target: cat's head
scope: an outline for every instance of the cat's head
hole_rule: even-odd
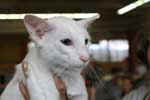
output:
[[[51,66],[54,66],[59,68],[63,67],[70,68],[78,68],[83,66],[89,61],[88,46],[90,43],[90,37],[87,31],[88,26],[95,20],[100,16],[97,16],[83,20],[77,21],[64,17],[56,17],[45,20],[35,16],[30,15],[26,15],[24,19],[24,22],[30,37],[32,41],[36,44],[39,49],[39,54],[42,59],[47,62],[50,62]]]

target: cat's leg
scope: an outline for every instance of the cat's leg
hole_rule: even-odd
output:
[[[71,100],[88,100],[88,95],[87,91],[84,80],[82,76],[79,76],[78,78],[79,80],[77,84],[76,83],[76,88],[79,90],[76,90],[77,95],[74,95]],[[78,94],[79,93],[81,94]]]

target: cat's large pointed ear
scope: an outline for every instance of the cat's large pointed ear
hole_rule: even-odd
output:
[[[24,21],[25,27],[26,27],[28,32],[29,32],[30,38],[35,41],[40,40],[38,39],[43,39],[41,38],[45,35],[46,31],[50,30],[49,29],[49,26],[47,22],[45,20],[35,16],[31,15],[27,15],[24,17]]]
[[[90,18],[85,19],[78,21],[79,24],[85,28],[88,28],[95,20],[100,18],[100,15],[99,14],[95,16]]]

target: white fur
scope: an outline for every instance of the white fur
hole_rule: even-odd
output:
[[[28,65],[29,69],[27,74],[29,76],[26,81],[21,70],[21,64],[17,65],[16,70],[15,76],[14,77],[8,85],[1,97],[1,100],[23,100],[23,98],[19,90],[18,85],[19,81],[24,80],[29,90],[30,96],[31,96],[31,100],[60,100],[59,95],[59,93],[56,88],[52,75],[53,73],[57,73],[58,77],[59,75],[65,83],[66,84],[68,97],[72,100],[88,100],[88,98],[85,85],[83,80],[80,74],[81,71],[87,63],[81,61],[80,56],[82,56],[89,57],[88,52],[87,45],[85,45],[85,40],[86,38],[90,39],[86,27],[84,27],[83,23],[87,22],[87,24],[95,19],[97,19],[97,17],[93,18],[89,20],[82,21],[82,25],[80,21],[75,21],[71,19],[63,17],[58,17],[52,18],[46,21],[36,17],[32,16],[27,16],[25,19],[25,25],[30,35],[30,37],[33,43],[30,43],[28,49],[29,47],[28,53],[23,61],[29,62],[28,63]],[[62,41],[60,40],[68,38],[72,40],[73,44],[72,46],[66,46],[60,42]],[[43,33],[38,33],[42,35],[41,39],[37,34],[36,32],[36,28],[40,28],[42,32],[45,26],[46,26],[48,31],[45,31],[43,35]],[[32,19],[37,25],[36,27],[32,26]],[[43,26],[40,26],[41,21],[43,24],[44,22]],[[27,21],[30,19],[31,23]],[[37,22],[39,21],[40,23]]]

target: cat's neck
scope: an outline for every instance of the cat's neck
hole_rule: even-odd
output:
[[[42,60],[39,54],[39,52],[38,48],[34,47],[30,48],[24,60],[26,62],[31,66],[28,67],[32,67],[32,69],[41,71],[39,72],[41,73],[51,73],[51,70],[49,69],[50,67],[49,66],[51,65],[47,64],[43,59]]]

